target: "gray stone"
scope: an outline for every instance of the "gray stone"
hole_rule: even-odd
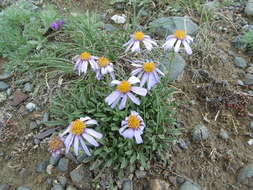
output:
[[[6,101],[7,100],[7,96],[5,92],[0,92],[0,103],[2,103]]]
[[[32,190],[32,189],[27,187],[21,186],[22,187],[18,187],[17,190]]]
[[[57,178],[59,182],[62,187],[66,187],[67,183],[67,178],[64,176],[58,176]]]
[[[85,154],[79,154],[77,157],[77,161],[80,163],[82,163],[85,159],[89,157],[90,156],[88,156]]]
[[[187,143],[185,140],[181,139],[178,140],[179,147],[183,149],[187,149],[190,143],[190,142],[187,141]]]
[[[162,60],[162,64],[160,66],[161,69],[168,78],[173,81],[175,80],[179,80],[183,72],[186,65],[186,63],[184,59],[179,54],[175,54],[175,57],[171,58],[166,57]]]
[[[43,115],[42,122],[48,122],[49,118],[49,113],[47,112],[46,111]]]
[[[208,2],[207,2],[203,5],[203,9],[207,11],[212,11],[220,7],[220,2],[216,0]]]
[[[127,179],[128,180],[124,180],[122,186],[122,190],[133,190],[133,185],[132,181]]]
[[[184,17],[180,17],[174,16],[176,17],[165,17],[159,18],[155,20],[150,23],[150,28],[151,32],[156,34],[160,36],[162,38],[166,37],[168,35],[175,33],[175,31],[179,29],[188,31],[187,32],[187,34],[191,34],[195,33],[198,29],[198,25],[191,20],[191,19]]]
[[[10,88],[9,87],[6,91],[6,92],[9,97],[12,93],[12,89]]]
[[[250,129],[253,130],[253,121],[251,121],[250,124]]]
[[[253,187],[253,163],[249,164],[242,168],[239,172],[239,174],[237,178],[237,182],[241,184],[247,185],[251,187]]]
[[[56,129],[54,128],[50,128],[52,129],[49,129],[38,134],[35,138],[39,139],[40,140],[44,139],[44,138],[49,136],[53,134],[54,133]]]
[[[228,140],[229,139],[229,135],[228,135],[227,131],[223,130],[225,129],[220,129],[219,137],[223,139],[224,140]]]
[[[248,1],[245,8],[245,14],[249,16],[253,16],[253,0],[248,0]]]
[[[33,103],[31,102],[26,105],[26,109],[30,112],[34,111],[36,109],[36,105]]]
[[[245,86],[244,85],[243,81],[239,80],[237,80],[237,84],[241,86]]]
[[[69,185],[70,186],[67,186],[66,190],[78,190],[74,187]]]
[[[9,85],[6,83],[2,81],[0,81],[0,91],[3,91],[9,88]]]
[[[11,186],[8,184],[1,184],[0,186],[0,190],[9,190]]]
[[[9,79],[12,75],[12,73],[8,72],[4,72],[6,73],[0,74],[0,80],[4,80]]]
[[[33,141],[35,145],[39,145],[40,144],[40,140],[38,138],[34,138],[34,141]]]
[[[30,124],[30,130],[33,130],[39,127],[36,122],[32,121]]]
[[[46,182],[48,183],[46,184],[52,185],[53,181],[53,179],[51,178],[47,178]]]
[[[90,187],[90,183],[89,185],[90,179],[90,178],[87,174],[87,172],[84,167],[83,165],[79,165],[79,166],[70,172],[70,176],[73,183],[79,188],[84,189],[82,188],[89,189]]]
[[[24,179],[28,177],[30,174],[29,170],[26,168],[22,168],[20,172],[19,173],[20,177]]]
[[[46,170],[46,166],[47,168],[48,162],[47,161],[43,161],[43,162],[37,164],[36,167],[36,172],[41,173],[45,172]]]
[[[208,138],[209,134],[208,129],[202,124],[197,125],[195,128],[194,128],[192,132],[192,136],[194,141],[199,141],[206,140]]]
[[[187,181],[181,185],[179,189],[180,190],[200,190],[202,189],[198,186],[188,181]]]
[[[54,156],[52,155],[51,155],[49,160],[49,164],[55,166],[57,165],[61,157],[61,156],[62,155],[58,154]]]
[[[247,73],[245,76],[244,84],[245,83],[247,85],[253,85],[253,74],[251,74]]]
[[[135,172],[136,177],[138,178],[142,178],[146,177],[147,174],[146,171],[138,170]]]
[[[27,83],[25,83],[24,88],[23,87],[24,92],[32,92],[33,90],[33,85],[29,82]]]
[[[61,158],[57,166],[57,169],[60,171],[64,172],[68,170],[69,160],[65,158]]]
[[[240,35],[236,37],[231,41],[233,42],[231,42],[234,47],[240,49],[241,50],[245,50],[247,48],[247,44],[242,40],[242,36]]]
[[[247,72],[251,74],[253,74],[253,67],[249,67],[246,69],[246,73]]]
[[[52,188],[50,189],[53,190],[64,190],[64,189],[61,185],[57,184],[54,184]]]
[[[186,181],[185,178],[178,176],[176,177],[176,181],[178,184],[182,184]]]
[[[246,66],[247,68],[247,63],[245,59],[241,57],[235,57],[234,61],[235,63],[235,65],[236,67],[244,69]]]

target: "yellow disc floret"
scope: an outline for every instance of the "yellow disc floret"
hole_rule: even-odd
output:
[[[157,65],[153,62],[147,62],[143,64],[143,70],[146,72],[153,72],[155,70],[156,66]]]
[[[101,57],[98,59],[98,63],[100,67],[105,67],[111,62],[105,57]]]
[[[134,35],[134,39],[138,41],[140,41],[144,39],[144,33],[142,32],[135,32]]]
[[[84,60],[89,60],[91,56],[88,52],[83,52],[80,56],[81,59]]]
[[[53,152],[55,152],[63,148],[64,147],[63,142],[59,136],[54,137],[50,142],[49,145],[49,150]]]
[[[127,81],[123,81],[117,86],[117,90],[121,92],[122,93],[126,93],[130,91],[131,89],[131,84]]]
[[[86,127],[85,123],[83,122],[79,119],[78,119],[76,120],[72,123],[72,124],[70,128],[70,132],[75,135],[81,135]]]
[[[176,30],[175,34],[174,34],[176,38],[180,39],[181,40],[185,39],[186,35],[185,31],[183,30]]]
[[[131,128],[135,129],[139,128],[140,124],[140,120],[138,119],[136,115],[130,115],[128,118],[127,123],[128,121],[128,127]]]

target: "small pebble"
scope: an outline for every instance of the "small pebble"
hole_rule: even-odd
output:
[[[32,84],[28,82],[29,83],[25,83],[24,88],[23,87],[24,92],[32,92],[33,90],[33,85]]]
[[[10,190],[11,186],[8,184],[1,184],[0,186],[0,190]]]
[[[57,184],[56,184],[50,189],[53,190],[64,190],[64,189],[61,185]]]
[[[32,130],[38,128],[38,126],[36,122],[32,121],[30,124],[30,129]]]
[[[253,130],[253,121],[251,121],[250,124],[250,129]]]
[[[0,103],[2,103],[6,101],[7,99],[7,94],[4,92],[0,92]]]
[[[241,57],[235,57],[234,62],[235,62],[235,66],[239,68],[243,69],[247,67],[247,63],[245,59]]]
[[[36,105],[33,103],[31,102],[26,105],[26,109],[30,112],[34,111],[36,109]]]
[[[67,183],[67,178],[64,176],[58,176],[57,179],[62,187],[66,187]]]
[[[61,158],[57,166],[57,169],[63,172],[67,171],[68,170],[69,160],[65,158]]]
[[[48,122],[49,118],[49,113],[47,112],[43,114],[42,122]]]
[[[20,186],[22,187],[18,187],[17,190],[33,190],[31,188]]]
[[[229,135],[228,134],[224,129],[220,129],[219,137],[223,139],[224,140],[228,140],[229,139]]]
[[[192,132],[192,136],[194,141],[199,141],[206,140],[208,138],[209,134],[208,129],[202,124],[197,125],[195,128],[194,128]]]
[[[127,179],[128,180],[124,180],[122,186],[122,190],[133,190],[133,185],[132,181]]]
[[[66,190],[78,190],[74,187],[69,185],[70,186],[67,186]]]
[[[49,163],[54,166],[56,166],[58,163],[61,157],[61,156],[62,155],[58,154],[54,156],[52,155],[50,156]]]
[[[243,81],[239,80],[237,80],[237,84],[241,86],[245,86],[244,85]]]
[[[10,88],[9,87],[6,91],[7,95],[10,96],[11,96],[12,92],[12,89]]]
[[[41,173],[45,172],[46,168],[48,164],[48,162],[46,161],[44,161],[36,165],[36,172]]]
[[[248,143],[250,146],[253,145],[253,139],[250,139],[248,142]]]
[[[0,81],[0,91],[3,91],[9,88],[9,85],[6,83],[2,81]]]

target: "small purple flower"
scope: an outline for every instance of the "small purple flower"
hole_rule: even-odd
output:
[[[49,143],[49,147],[48,149],[50,153],[51,151],[52,155],[52,156],[56,156],[60,154],[61,154],[62,150],[63,152],[64,146],[64,138],[59,136],[54,136],[56,137],[53,137]]]
[[[127,117],[121,123],[121,127],[119,130],[120,135],[124,137],[125,138],[131,139],[134,137],[135,139],[137,144],[139,144],[143,143],[142,137],[141,136],[143,133],[144,127],[145,129],[145,124],[142,118],[139,114],[140,113],[134,112],[136,111],[131,111],[131,114]]]
[[[52,23],[50,27],[54,30],[58,30],[64,25],[64,21],[62,20],[56,20],[56,21]]]

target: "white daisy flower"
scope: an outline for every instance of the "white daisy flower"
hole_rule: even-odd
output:
[[[140,44],[142,41],[144,45],[148,51],[151,51],[153,47],[153,46],[157,46],[157,44],[153,39],[152,40],[150,36],[146,35],[142,32],[138,31],[139,32],[135,32],[132,36],[131,34],[131,39],[126,43],[122,46],[126,47],[125,46],[128,48],[124,51],[126,52],[130,50],[130,48],[132,52],[139,52],[141,51]]]
[[[79,153],[79,144],[81,144],[81,146],[85,153],[89,156],[91,156],[91,154],[87,146],[84,141],[85,140],[90,144],[96,147],[100,146],[94,138],[100,139],[104,136],[102,134],[92,129],[87,128],[87,126],[92,125],[98,125],[97,121],[92,119],[89,117],[82,117],[72,122],[71,122],[67,129],[60,135],[62,137],[68,134],[65,139],[64,142],[66,149],[66,153],[68,153],[72,144],[74,144],[74,151],[77,156]]]
[[[115,78],[114,72],[113,65],[106,57],[101,57],[97,60],[97,64],[95,72],[96,72],[96,78],[99,80],[101,80],[103,76],[109,73],[113,81]]]
[[[134,137],[136,141],[137,145],[138,144],[144,143],[143,142],[141,135],[143,134],[144,127],[145,129],[145,124],[142,118],[137,112],[133,111],[130,112],[132,113],[121,122],[121,127],[119,130],[120,136],[121,134],[124,138],[128,138],[131,139]]]
[[[131,64],[136,67],[138,68],[134,70],[131,73],[132,76],[138,75],[138,79],[139,77],[141,81],[140,84],[140,86],[143,87],[146,82],[147,84],[147,89],[150,90],[153,86],[159,82],[160,82],[160,78],[158,74],[164,76],[164,74],[161,70],[157,68],[157,64],[153,62],[148,61],[141,64]]]
[[[107,98],[106,96],[105,102],[113,108],[115,107],[122,97],[121,103],[119,105],[119,109],[122,110],[126,105],[127,99],[130,98],[130,100],[134,103],[138,105],[140,105],[140,100],[132,94],[135,93],[142,96],[146,96],[147,92],[147,90],[146,89],[141,87],[133,86],[132,85],[140,82],[140,81],[137,77],[133,76],[126,81],[126,80],[121,81],[115,80],[114,80],[110,83],[113,85],[117,85],[116,91],[112,92]]]
[[[96,64],[97,66],[96,61],[97,57],[93,56],[89,53],[88,52],[84,52],[79,55],[75,56],[73,59],[73,64],[75,64],[74,69],[75,70],[77,70],[79,76],[83,73],[85,75],[87,71],[88,65],[89,64],[90,64],[92,69],[95,70],[96,68]]]
[[[192,50],[189,44],[193,42],[193,38],[191,36],[187,35],[186,34],[184,30],[176,30],[175,34],[174,35],[170,35],[166,38],[166,42],[165,43],[162,47],[166,50],[174,48],[174,49],[175,52],[179,52],[180,47],[181,43],[183,44],[185,49],[187,53],[187,54],[191,55],[192,54]]]

